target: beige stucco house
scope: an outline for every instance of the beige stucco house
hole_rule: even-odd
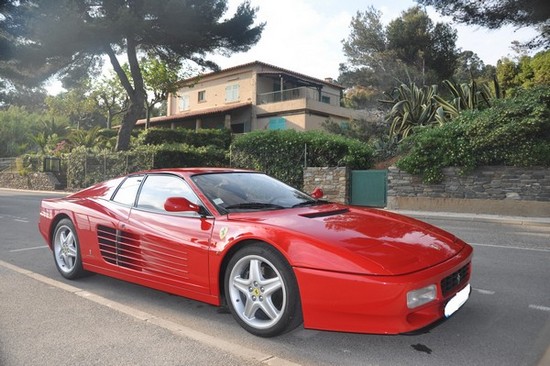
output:
[[[182,127],[197,129],[202,128],[230,128],[235,134],[257,130],[278,129],[312,130],[320,129],[323,122],[330,119],[338,123],[348,121],[353,118],[358,118],[358,112],[339,106],[344,88],[330,79],[322,80],[261,62],[257,61],[202,75],[181,81],[181,88],[175,93],[169,95],[167,103],[167,115],[150,119],[150,126],[169,127],[169,128]],[[137,126],[145,126],[145,120],[139,120]]]

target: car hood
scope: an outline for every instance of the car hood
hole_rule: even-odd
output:
[[[247,213],[230,214],[228,218],[232,220],[250,220],[257,225],[277,227],[278,240],[288,242],[288,251],[292,266],[297,266],[348,272],[382,275],[396,275],[410,273],[434,266],[452,257],[462,250],[465,244],[451,234],[426,223],[404,216],[380,210],[345,206],[334,204],[305,208]],[[293,239],[301,244],[292,244]]]

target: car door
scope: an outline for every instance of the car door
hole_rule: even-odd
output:
[[[205,294],[209,293],[208,253],[210,246],[210,240],[214,219],[193,211],[185,212],[167,212],[164,208],[164,203],[168,197],[182,197],[197,205],[201,204],[198,198],[187,183],[180,177],[168,174],[149,174],[145,179],[139,191],[135,206],[130,212],[129,217],[126,223],[121,223],[121,231],[128,239],[128,246],[123,256],[129,269],[140,272],[141,276],[148,281],[159,284],[154,286],[161,289],[165,286],[183,288],[189,291]]]

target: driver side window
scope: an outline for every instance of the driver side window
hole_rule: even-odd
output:
[[[185,198],[194,204],[200,204],[199,200],[192,190],[184,180],[178,177],[169,175],[149,175],[144,182],[138,197],[137,208],[156,211],[165,212],[164,205],[167,198],[172,197],[181,197]]]

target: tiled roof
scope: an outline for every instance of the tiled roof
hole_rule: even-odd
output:
[[[279,71],[288,74],[296,76],[302,78],[311,80],[320,83],[332,86],[337,88],[344,89],[344,87],[336,82],[324,80],[309,76],[293,71],[279,67],[266,63],[259,61],[256,61],[248,63],[239,65],[231,67],[225,69],[204,74],[186,79],[179,81],[183,84],[192,81],[198,78],[205,78],[205,77],[217,74],[236,70],[246,68],[257,65],[273,69],[275,71]]]
[[[244,103],[239,103],[222,106],[192,111],[178,113],[170,116],[166,116],[154,117],[150,119],[150,123],[152,124],[169,121],[176,120],[198,116],[216,114],[238,109],[248,106],[251,106],[251,102],[246,102]],[[141,125],[145,124],[146,120],[145,119],[141,119],[137,121],[136,125]]]

